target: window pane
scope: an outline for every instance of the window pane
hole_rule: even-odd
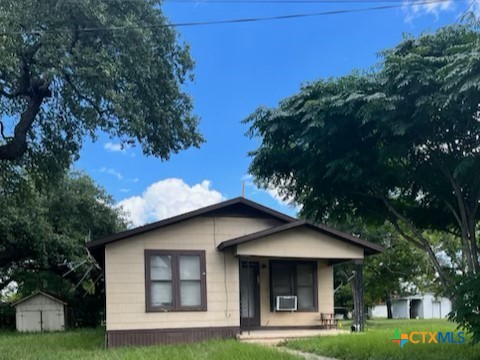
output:
[[[297,290],[298,303],[298,307],[299,309],[306,308],[314,308],[314,299],[313,288],[311,287],[299,287]]]
[[[172,286],[171,282],[153,282],[151,285],[151,306],[172,306]]]
[[[180,298],[181,306],[201,306],[201,290],[200,281],[182,281],[180,284]]]
[[[180,256],[180,280],[200,280],[200,257],[196,255],[191,256]]]
[[[272,267],[273,284],[275,288],[279,288],[288,289],[289,292],[291,288],[291,267],[286,264],[274,264]]]
[[[151,280],[172,280],[171,260],[171,256],[167,255],[153,255],[150,260],[151,274]]]
[[[310,264],[298,264],[297,267],[297,285],[300,286],[312,286],[313,284],[313,273],[314,267]]]

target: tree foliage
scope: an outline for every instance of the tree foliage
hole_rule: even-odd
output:
[[[391,318],[391,302],[392,298],[409,294],[430,291],[438,293],[440,289],[429,259],[421,250],[411,247],[409,243],[402,239],[396,230],[388,223],[371,225],[359,218],[354,218],[347,216],[346,220],[340,223],[334,222],[329,225],[381,245],[385,248],[384,252],[375,256],[364,258],[364,297],[365,305],[370,306],[385,302]],[[346,263],[335,267],[335,279],[337,291],[335,293],[336,306],[344,306],[351,308],[354,303],[351,303],[354,279],[352,275],[354,269],[351,264]]]
[[[480,130],[479,111],[480,87],[480,36],[476,22],[442,28],[434,33],[406,38],[394,48],[381,53],[381,61],[375,70],[311,83],[304,86],[298,94],[282,101],[276,109],[260,108],[245,121],[251,124],[249,136],[261,138],[261,146],[251,153],[253,159],[250,169],[260,187],[278,187],[280,192],[302,205],[303,216],[317,220],[344,219],[346,215],[359,216],[377,224],[389,221],[403,237],[419,248],[427,252],[444,284],[450,283],[453,273],[443,265],[435,244],[424,232],[435,230],[453,235],[466,266],[455,271],[474,272],[480,271],[476,235],[480,194]]]
[[[98,322],[98,315],[103,306],[102,296],[103,284],[100,271],[86,251],[84,244],[87,239],[109,235],[126,228],[119,211],[113,207],[113,199],[94,183],[91,178],[81,173],[73,173],[66,175],[57,182],[39,189],[28,175],[16,174],[12,177],[12,172],[3,172],[0,185],[0,207],[2,211],[0,217],[0,292],[13,281],[18,285],[18,295],[27,295],[36,290],[41,290],[53,293],[65,299],[72,305],[76,305],[77,317],[81,319],[83,324],[94,325]]]
[[[84,135],[95,137],[96,130],[102,130],[122,140],[123,144],[140,143],[145,154],[168,160],[170,153],[198,145],[204,140],[197,130],[198,120],[192,113],[192,100],[181,88],[189,78],[193,65],[188,46],[179,44],[177,34],[163,14],[158,0],[132,1],[113,0],[105,1],[89,0],[75,1],[53,0],[2,0],[0,7],[0,160],[19,160],[27,150],[37,163],[40,157],[50,159],[49,165],[67,166],[80,149]]]
[[[480,285],[480,274],[474,274],[470,273],[461,276],[453,289],[454,299],[451,313],[449,315],[449,319],[457,322],[460,327],[466,329],[468,333],[472,334],[472,343],[480,343]]]

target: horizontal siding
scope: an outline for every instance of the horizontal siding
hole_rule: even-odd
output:
[[[239,327],[239,287],[238,260],[231,251],[221,252],[216,250],[216,246],[224,240],[262,230],[279,223],[270,219],[199,217],[107,245],[105,249],[105,275],[106,281],[107,331],[141,329],[215,327]],[[145,249],[180,250],[204,250],[206,258],[207,300],[207,311],[173,312],[163,312],[147,313],[145,302],[145,286],[144,253]]]
[[[314,259],[361,259],[365,256],[363,248],[307,228],[296,228],[275,234],[253,241],[251,241],[237,245],[236,255],[267,257],[311,258]]]

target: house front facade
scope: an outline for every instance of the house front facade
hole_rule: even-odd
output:
[[[201,341],[206,339],[234,337],[243,330],[269,328],[321,328],[320,314],[333,314],[333,264],[360,259],[383,250],[379,246],[323,226],[292,218],[244,198],[234,199],[91,242],[86,245],[104,270],[106,294],[106,329],[108,347]]]

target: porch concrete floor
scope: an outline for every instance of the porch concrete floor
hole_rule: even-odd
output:
[[[335,335],[348,334],[350,331],[336,329],[320,330],[321,329],[302,330],[300,329],[296,330],[292,329],[286,330],[270,330],[267,329],[263,330],[259,330],[243,331],[242,334],[237,335],[237,339],[244,342],[258,343],[270,345],[277,345],[282,342],[291,339],[320,336],[330,336]]]

